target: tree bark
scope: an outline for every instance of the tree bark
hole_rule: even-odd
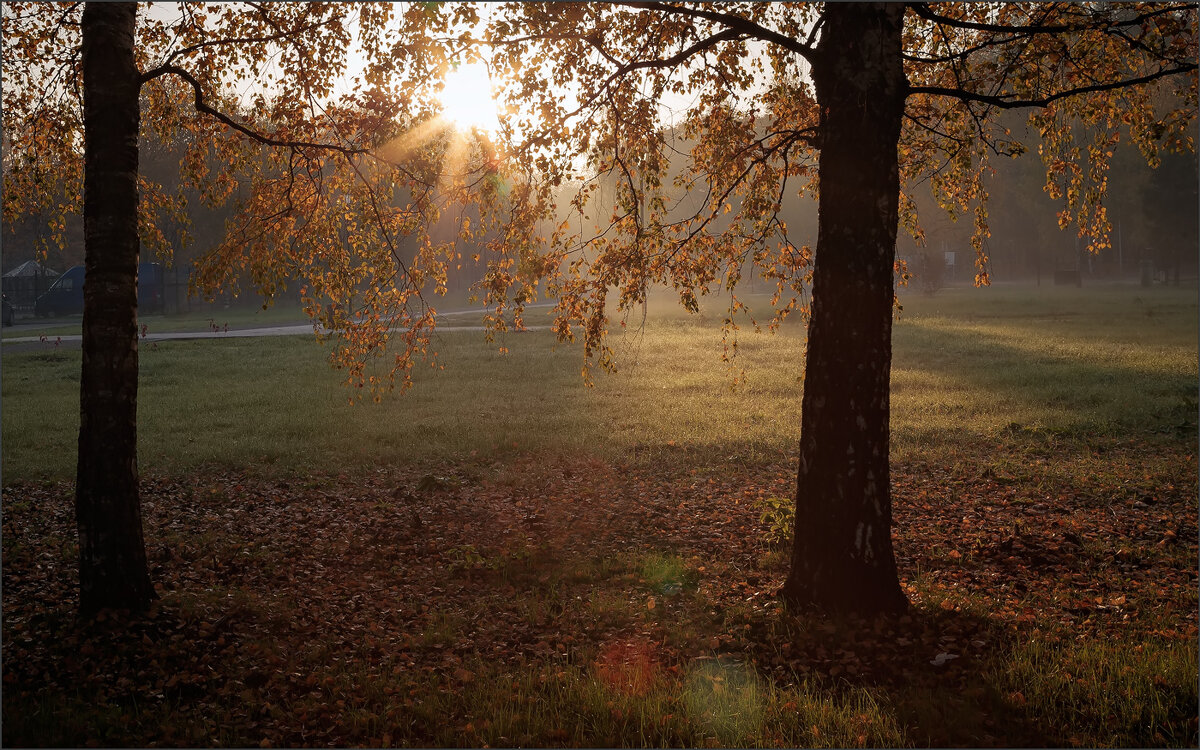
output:
[[[103,608],[143,610],[154,598],[145,555],[138,483],[136,425],[138,373],[137,318],[137,275],[139,247],[137,228],[138,193],[139,75],[134,56],[135,3],[88,2],[82,17],[82,57],[84,96],[84,207],[85,265],[80,422],[76,490],[76,513],[79,542],[80,613],[86,615]]]
[[[904,6],[899,3],[828,3],[813,75],[820,109],[819,216],[805,374],[792,567],[782,593],[789,604],[845,612],[869,613],[903,610],[908,602],[900,587],[892,545],[889,446],[891,334],[899,186],[897,148],[907,86],[900,57]]]

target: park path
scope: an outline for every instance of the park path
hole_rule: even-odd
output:
[[[145,333],[140,336],[138,340],[148,342],[185,339],[213,339],[299,335],[315,333],[312,324],[291,325],[212,331]],[[2,345],[17,344],[42,343],[52,345],[64,343],[79,343],[82,337],[79,333],[66,335],[15,337],[3,339]],[[473,331],[484,331],[485,327],[481,325],[470,326],[437,326],[434,333]],[[534,331],[541,330],[548,330],[550,326],[526,326],[524,330]],[[405,329],[396,328],[392,331],[400,331]],[[329,332],[322,328],[321,332]]]
[[[192,339],[216,339],[300,335],[314,334],[313,323],[294,324],[235,329],[223,327],[219,330],[144,332],[139,336],[139,340],[145,342]],[[8,337],[0,341],[3,346],[19,345],[18,350],[31,349],[30,344],[41,344],[51,346],[59,346],[63,344],[78,344],[82,338],[81,334],[39,335]],[[484,331],[485,327],[481,325],[440,325],[435,328],[435,333]],[[439,317],[462,314],[479,313],[484,311],[471,309],[440,313]],[[524,330],[533,331],[548,330],[549,326],[526,326]],[[552,303],[535,303],[525,309],[550,307]],[[329,332],[322,327],[321,332]],[[391,329],[398,332],[403,329]]]

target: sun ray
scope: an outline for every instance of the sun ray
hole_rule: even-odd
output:
[[[423,122],[376,149],[376,154],[382,159],[392,162],[400,162],[419,148],[444,129],[447,124],[440,116]]]

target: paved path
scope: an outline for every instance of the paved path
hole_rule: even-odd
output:
[[[299,323],[291,325],[271,325],[260,328],[226,329],[215,331],[163,331],[160,335],[149,332],[139,337],[139,341],[172,341],[184,338],[250,338],[260,336],[297,336],[312,335],[312,323]],[[5,338],[0,343],[6,347],[12,344],[23,344],[15,350],[37,349],[28,344],[43,344],[54,347],[64,344],[76,344],[84,339],[78,334],[49,336],[16,336]],[[457,331],[481,331],[486,329],[481,325],[439,325],[433,329],[434,334],[450,334]],[[477,313],[482,314],[483,310],[453,310],[448,312],[438,313],[438,317]],[[551,330],[549,325],[526,325],[526,331],[540,331]],[[553,307],[552,302],[537,302],[526,306],[526,310],[537,307]],[[395,332],[404,329],[390,329]]]
[[[314,334],[314,327],[310,324],[293,325],[213,331],[147,333],[139,337],[140,341],[148,342],[187,339],[217,339],[251,337],[280,336]],[[15,344],[44,343],[51,345],[80,342],[82,337],[78,334],[63,335],[35,336],[6,338],[1,341],[3,345]],[[433,333],[472,331],[484,331],[486,327],[479,325],[471,326],[437,326]],[[525,330],[530,331],[549,330],[550,326],[526,326]],[[394,332],[407,329],[392,328]]]

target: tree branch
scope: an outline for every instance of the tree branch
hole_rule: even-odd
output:
[[[1028,107],[1044,107],[1055,101],[1073,96],[1103,91],[1108,91],[1152,82],[1170,76],[1197,70],[1197,64],[1192,63],[1171,68],[1163,69],[1135,78],[1074,88],[1058,92],[1037,99],[1019,99],[1009,95],[987,95],[956,88],[933,86],[908,87],[907,95],[922,94],[955,98],[965,102],[977,102],[1003,109],[1012,109]]]
[[[908,7],[922,18],[940,25],[963,29],[986,31],[1006,35],[1002,38],[991,37],[958,52],[949,52],[940,56],[925,56],[909,53],[902,53],[903,60],[916,63],[935,64],[965,60],[973,54],[991,48],[1005,46],[1021,40],[1028,40],[1040,35],[1052,35],[1056,33],[1077,33],[1085,31],[1096,31],[1122,39],[1133,49],[1141,49],[1164,60],[1177,64],[1184,64],[1181,60],[1169,57],[1149,48],[1140,38],[1135,38],[1126,33],[1125,28],[1139,26],[1154,18],[1182,8],[1174,6],[1144,13],[1121,21],[1105,20],[1089,24],[1049,26],[1038,21],[1018,26],[1007,26],[955,20],[932,12],[925,3],[910,3]],[[1187,8],[1196,6],[1182,6]]]
[[[615,2],[614,5],[644,10],[651,10],[670,15],[680,15],[712,21],[749,37],[776,44],[801,55],[811,62],[817,57],[816,49],[810,45],[760,25],[737,15],[711,10],[707,8],[698,8],[674,5],[662,2]]]
[[[189,72],[175,65],[164,65],[144,73],[139,82],[143,84],[164,75],[172,74],[181,78],[192,87],[194,95],[194,105],[197,111],[207,114],[233,129],[264,145],[297,149],[322,149],[337,152],[347,156],[368,153],[368,149],[340,146],[334,144],[295,140],[278,139],[261,133],[239,122],[208,104],[204,97],[201,83]]]
[[[741,32],[731,29],[726,29],[714,35],[705,38],[669,58],[637,61],[623,64],[613,74],[618,77],[638,69],[648,69],[673,68],[695,55],[723,41],[731,40],[733,41],[740,40],[743,36]]]
[[[295,35],[309,32],[328,24],[329,20],[310,24],[304,27],[289,31],[279,31],[275,34],[267,35],[210,39],[176,50],[168,55],[163,62],[163,66],[171,65],[177,59],[206,48],[227,45],[256,44],[265,44],[291,38]]]
[[[906,7],[924,20],[958,29],[1008,34],[1045,34],[1049,35],[1141,25],[1145,21],[1163,14],[1194,8],[1194,4],[1177,4],[1142,13],[1122,21],[1104,20],[1100,22],[1087,24],[1066,24],[1048,25],[1037,23],[1018,25],[1011,25],[984,23],[956,19],[934,12],[927,2],[909,2]]]

